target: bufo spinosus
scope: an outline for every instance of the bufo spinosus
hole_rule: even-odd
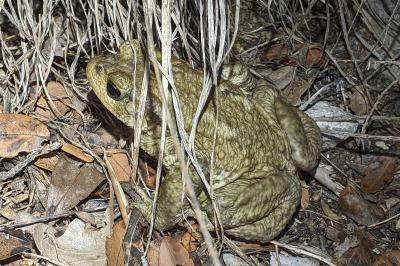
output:
[[[233,236],[249,240],[267,241],[277,236],[286,225],[297,208],[301,194],[301,189],[297,171],[311,169],[317,164],[322,142],[320,132],[314,121],[305,114],[287,103],[277,90],[253,78],[245,67],[238,64],[231,67],[225,67],[220,79],[218,97],[213,97],[208,101],[197,128],[195,144],[196,154],[204,169],[209,169],[214,139],[216,107],[219,112],[212,177],[212,187],[220,210],[222,224],[226,233]],[[135,106],[138,106],[143,74],[144,56],[137,40],[123,42],[117,54],[109,54],[92,58],[87,65],[87,78],[95,93],[108,110],[129,127],[134,127]],[[191,214],[190,206],[187,200],[182,200],[182,182],[181,173],[173,147],[171,137],[167,136],[163,164],[167,172],[161,184],[156,214],[155,228],[161,230],[169,229]],[[186,131],[190,131],[203,83],[203,70],[191,68],[187,62],[173,58],[172,63],[173,75],[181,106]],[[151,155],[157,157],[160,145],[161,127],[161,101],[155,78],[150,74],[145,114],[142,131],[141,148]],[[213,228],[213,212],[210,201],[198,176],[194,169],[190,167],[189,171],[209,227]],[[147,220],[151,219],[151,201],[139,187],[134,187],[145,203],[135,205]]]

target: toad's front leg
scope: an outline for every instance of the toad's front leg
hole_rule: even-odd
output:
[[[172,227],[183,219],[189,209],[189,205],[186,199],[182,197],[184,191],[180,167],[177,165],[173,165],[168,171],[160,186],[159,195],[157,202],[157,206],[154,227],[158,230],[166,230]],[[137,202],[133,202],[133,207],[140,211],[147,221],[151,221],[152,217],[152,209],[153,201],[139,185],[135,185],[131,188],[143,199],[143,203]]]

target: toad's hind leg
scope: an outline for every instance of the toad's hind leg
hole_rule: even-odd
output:
[[[230,222],[237,222],[231,228],[227,228],[226,232],[230,235],[250,240],[268,241],[276,237],[285,227],[296,210],[301,196],[301,189],[300,182],[296,173],[289,171],[287,172],[279,172],[267,173],[264,178],[258,180],[249,186],[243,188],[237,199],[233,208],[235,211],[234,215],[231,217]]]
[[[288,140],[292,150],[292,158],[299,169],[306,171],[312,169],[317,163],[320,155],[322,140],[319,128],[316,124],[308,115],[287,103],[278,96],[275,100],[275,111],[280,124],[288,136]]]

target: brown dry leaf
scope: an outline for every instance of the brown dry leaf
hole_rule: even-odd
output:
[[[53,152],[49,153],[39,157],[34,163],[34,165],[40,168],[53,172],[59,159],[59,157],[58,152]]]
[[[180,240],[183,247],[190,253],[196,251],[199,247],[202,240],[202,236],[199,232],[199,226],[198,224],[194,224],[190,227],[188,227],[186,232],[182,235],[181,240]]]
[[[296,61],[292,56],[293,53],[292,50],[295,51],[302,47],[304,44],[300,43],[296,43],[295,42],[294,47],[289,47],[286,43],[278,42],[273,44],[266,49],[264,51],[261,57],[262,60],[265,61],[272,62],[276,62],[280,64],[289,65],[297,65]]]
[[[0,232],[0,261],[2,261],[16,255],[29,250],[32,248],[32,243],[23,238]],[[19,233],[15,234],[18,235]]]
[[[157,171],[146,163],[146,162],[140,159],[139,162],[139,170],[140,170],[143,177],[145,183],[148,188],[155,189],[156,185],[156,175]]]
[[[309,188],[304,181],[301,181],[302,187],[301,204],[301,210],[306,210],[309,205],[310,197]]]
[[[359,245],[346,251],[338,260],[338,266],[350,265],[355,266],[366,266],[371,265],[374,259],[373,251],[372,251],[374,247],[374,243],[371,236],[367,233],[359,232],[356,234]]]
[[[132,174],[132,169],[130,165],[129,158],[127,154],[124,150],[118,150],[114,149],[112,150],[108,150],[107,153],[107,157],[111,165],[118,180],[118,181],[123,182],[127,182],[130,180],[131,172]]]
[[[70,105],[72,105],[71,97],[72,93],[70,93],[65,89],[63,85],[57,82],[49,82],[47,85],[47,90],[53,102],[55,109],[50,106],[49,100],[45,96],[41,96],[38,100],[34,112],[38,115],[49,120],[53,120],[61,117],[71,110]]]
[[[14,221],[15,220],[17,215],[16,211],[9,206],[7,206],[0,209],[0,215],[6,218],[6,219]]]
[[[369,225],[375,223],[384,218],[383,212],[380,208],[373,204],[365,200],[359,195],[355,189],[348,185],[345,189],[343,189],[340,195],[338,203],[340,208],[343,213],[358,223],[362,225]]]
[[[262,60],[270,62],[277,62],[281,64],[296,66],[300,65],[301,66],[310,68],[311,67],[320,67],[325,64],[327,59],[321,47],[317,45],[306,43],[297,42],[289,47],[286,43],[276,43],[272,45],[265,50],[262,55]]]
[[[377,192],[384,188],[388,184],[391,182],[396,171],[398,163],[396,157],[381,156],[377,159],[380,164],[377,168],[371,165],[367,168],[365,176],[361,179],[361,187],[364,192],[373,193]]]
[[[391,250],[393,251],[388,251],[379,256],[372,265],[373,266],[396,266],[400,265],[400,250]]]
[[[184,265],[190,266],[190,265],[194,266],[194,264],[192,260],[189,255],[189,254],[181,244],[173,238],[168,236],[166,236],[162,239],[159,251],[159,265],[167,266]]]
[[[306,54],[306,58],[305,62],[307,67],[318,67],[324,65],[326,61],[326,57],[325,57],[323,52],[321,48],[316,46],[312,46],[314,47],[309,47],[307,52]]]
[[[278,43],[271,45],[271,46],[264,50],[262,56],[261,55],[262,60],[270,62],[273,61],[280,61],[289,60],[289,50],[288,46],[282,43]]]
[[[82,200],[86,198],[105,178],[103,174],[96,170],[92,164],[83,164],[73,160],[62,154],[52,174],[51,183],[49,190],[47,202],[47,208],[48,216],[59,214],[69,210],[77,205]]]
[[[159,266],[159,250],[161,243],[161,239],[156,239],[150,243],[150,247],[148,251],[147,256],[148,265],[151,266]]]
[[[311,80],[299,79],[297,76],[292,83],[284,90],[284,93],[290,103],[294,105],[298,105],[296,104],[301,101],[301,96],[309,89],[312,84]]]
[[[111,237],[106,239],[106,252],[108,265],[119,266],[125,265],[124,264],[124,253],[123,242],[125,231],[125,227],[124,222],[125,221],[121,220],[113,225],[113,233]]]
[[[127,153],[123,150],[113,149],[107,150],[107,156],[110,163],[117,177],[120,182],[125,182],[129,181],[132,174],[132,170],[129,159]],[[139,159],[138,167],[145,183],[148,188],[155,189],[156,183],[156,170],[148,165],[146,162],[141,159]]]
[[[30,152],[39,148],[42,142],[50,138],[50,133],[46,126],[38,120],[34,118],[25,115],[19,114],[4,113],[0,115],[0,157],[7,158],[13,158],[21,152]]]
[[[77,147],[74,145],[67,143],[63,143],[61,150],[67,153],[84,162],[88,163],[92,163],[94,160],[94,158],[90,155],[88,154],[78,147]]]
[[[321,47],[317,45],[308,43],[304,43],[302,47],[299,49],[297,54],[295,58],[297,62],[297,64],[305,68],[319,67],[323,66],[326,62],[326,60],[327,60]]]

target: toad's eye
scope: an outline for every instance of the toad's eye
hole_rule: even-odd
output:
[[[107,92],[108,96],[114,100],[118,101],[121,100],[121,93],[112,83],[108,82],[107,85]]]

